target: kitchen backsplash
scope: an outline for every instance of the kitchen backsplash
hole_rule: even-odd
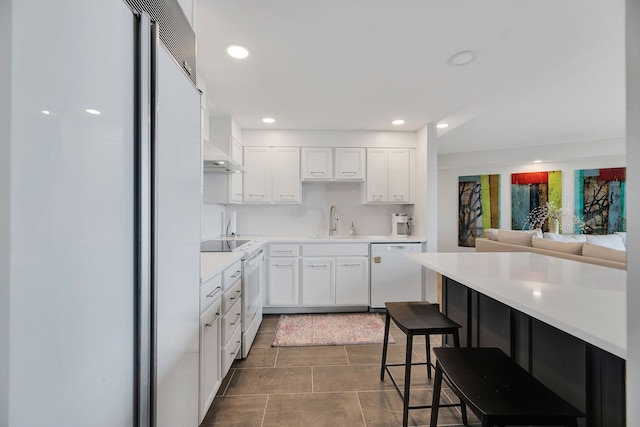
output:
[[[231,212],[237,212],[237,231],[239,235],[327,235],[329,227],[329,210],[332,204],[336,206],[340,218],[336,235],[349,235],[351,223],[355,224],[356,233],[364,235],[385,235],[391,233],[391,214],[395,212],[413,214],[413,205],[362,205],[362,183],[338,182],[307,182],[302,184],[302,204],[294,205],[224,205],[204,204],[202,210],[202,239],[220,236],[223,232],[223,213],[226,219]]]

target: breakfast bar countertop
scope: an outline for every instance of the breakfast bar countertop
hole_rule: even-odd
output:
[[[472,289],[619,357],[626,360],[626,271],[531,253],[414,253],[407,256],[420,264]]]

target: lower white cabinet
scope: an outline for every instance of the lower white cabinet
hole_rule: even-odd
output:
[[[221,287],[222,282],[221,275],[217,275],[201,284],[200,291],[200,354],[199,363],[200,367],[199,390],[199,423],[202,421],[220,386],[223,378],[221,367],[221,318],[222,310]]]
[[[273,258],[268,258],[267,267],[267,286],[264,303],[265,306],[296,306],[299,304],[298,297],[298,257],[275,257]]]
[[[335,305],[335,285],[335,259],[331,257],[311,257],[302,259],[302,281],[301,285],[302,299],[302,305],[307,306],[328,306]]]
[[[336,288],[335,301],[336,305],[369,305],[369,258],[364,256],[358,257],[340,257],[336,258],[335,290]]]

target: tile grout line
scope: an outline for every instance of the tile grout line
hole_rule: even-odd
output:
[[[222,396],[226,396],[228,389],[237,370],[238,369],[233,369],[233,371],[231,374],[231,376],[228,381],[222,394]]]
[[[314,393],[314,367],[312,364],[311,369],[311,393]]]
[[[264,425],[265,420],[266,416],[266,413],[268,402],[270,395],[271,394],[267,394],[267,396],[265,402],[261,424],[261,427],[265,426]]]
[[[366,427],[367,425],[366,420],[360,399],[360,393],[357,391],[355,391],[356,396],[360,410],[364,426]]]
[[[343,346],[344,352],[345,350],[345,354],[347,361],[347,365],[350,366],[351,366],[351,364],[348,353],[346,346],[347,345]]]

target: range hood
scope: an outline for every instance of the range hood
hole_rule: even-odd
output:
[[[225,173],[245,173],[245,171],[240,164],[213,144],[209,143],[205,143],[203,153],[203,168],[204,172]]]

